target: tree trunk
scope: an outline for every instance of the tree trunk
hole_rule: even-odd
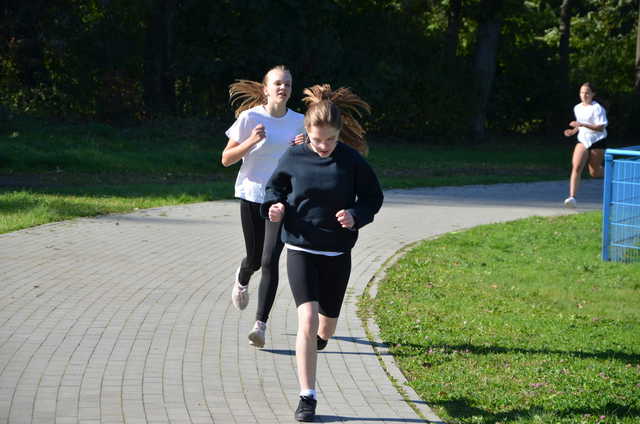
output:
[[[447,63],[452,66],[456,58],[459,39],[459,33],[462,21],[462,0],[451,0],[449,6],[448,13],[448,23],[446,35],[446,49],[445,47]]]
[[[176,114],[176,106],[174,62],[175,53],[175,24],[177,9],[177,0],[152,0],[147,18],[144,60],[144,100],[146,108],[152,115],[161,114]]]
[[[477,141],[484,139],[486,135],[487,108],[492,89],[496,68],[497,51],[501,24],[501,19],[496,12],[480,22],[477,31],[477,43],[473,66],[474,90],[474,102],[473,115],[471,119],[471,131],[473,138]]]
[[[553,104],[548,111],[546,129],[548,134],[557,134],[559,128],[562,128],[568,121],[569,116],[565,115],[567,110],[566,105],[570,103],[574,95],[574,91],[570,84],[570,40],[573,0],[563,0],[560,7],[560,12],[559,29],[560,35],[558,51],[559,61],[558,78],[556,82],[557,87],[553,87],[558,96]]]
[[[560,22],[559,29],[560,33],[559,48],[560,81],[563,92],[567,92],[570,90],[569,83],[570,77],[569,79],[570,65],[569,61],[570,45],[570,27],[572,15],[571,6],[572,8],[572,0],[563,0],[560,11]]]
[[[42,82],[43,76],[47,73],[45,65],[43,42],[46,32],[40,23],[45,16],[50,13],[47,9],[47,2],[42,0],[32,0],[28,2],[4,2],[1,7],[0,18],[0,36],[5,43],[3,47],[10,49],[2,53],[10,53],[5,60],[12,61],[12,66],[18,70],[22,84],[28,87],[35,87]]]
[[[638,18],[637,35],[636,48],[635,69],[636,73],[635,74],[635,82],[634,86],[636,91],[636,93],[640,94],[640,2],[639,4],[639,11]]]

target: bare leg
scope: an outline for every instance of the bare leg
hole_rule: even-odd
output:
[[[580,185],[581,177],[584,167],[589,157],[589,152],[582,143],[576,143],[573,154],[572,161],[572,169],[570,177],[569,197],[576,197],[576,195]]]
[[[604,149],[594,149],[589,151],[590,153],[588,161],[588,168],[590,175],[594,178],[602,178],[604,175],[603,159],[604,153]]]
[[[317,364],[317,343],[316,336],[318,332],[319,325],[318,302],[313,301],[301,304],[298,308],[298,328],[296,342],[296,359],[298,371],[298,377],[301,390],[315,389],[316,372]]]
[[[337,326],[338,318],[331,318],[321,314],[319,314],[319,325],[318,334],[321,338],[325,340],[329,340],[334,334]]]

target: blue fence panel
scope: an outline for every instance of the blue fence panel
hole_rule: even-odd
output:
[[[605,154],[605,172],[603,202],[603,235],[602,256],[604,260],[623,262],[635,262],[640,261],[640,145],[621,149],[606,149]]]

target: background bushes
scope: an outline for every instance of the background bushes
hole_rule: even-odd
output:
[[[148,0],[134,3],[123,0],[35,0],[28,2],[5,1],[2,15],[0,57],[0,114],[25,113],[57,119],[87,119],[115,123],[128,123],[171,116],[204,118],[230,121],[234,115],[228,104],[228,85],[236,78],[260,79],[272,65],[284,63],[294,74],[294,108],[300,108],[301,88],[320,82],[349,86],[372,104],[374,113],[366,119],[370,132],[427,140],[432,136],[467,134],[472,113],[471,103],[477,28],[488,12],[482,0],[463,0],[454,56],[446,51],[452,1],[298,0]],[[609,109],[611,133],[628,137],[639,118],[638,96],[633,93],[634,57],[638,15],[638,0],[579,0],[572,11],[568,84],[562,74],[558,52],[560,0],[492,1],[501,24],[496,73],[487,110],[487,126],[492,133],[557,134],[571,117],[579,85],[586,80],[596,84],[601,100]]]

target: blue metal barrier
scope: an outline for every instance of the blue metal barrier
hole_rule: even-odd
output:
[[[632,146],[627,148],[617,149],[605,149],[605,167],[603,201],[603,232],[602,255],[603,260],[621,262],[635,262],[640,261],[640,146]]]

